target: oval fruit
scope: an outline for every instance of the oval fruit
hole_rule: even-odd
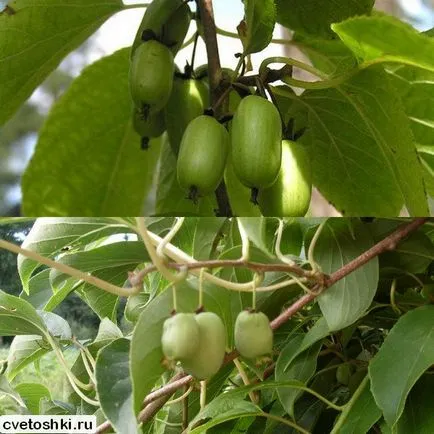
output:
[[[203,380],[211,377],[218,372],[224,360],[226,345],[226,334],[224,325],[220,317],[214,313],[210,312],[203,312],[195,316],[199,331],[199,345],[193,357],[181,360],[182,367],[188,373],[192,375],[199,380]]]
[[[251,95],[244,98],[239,105],[232,122],[231,134],[232,150],[232,158],[236,175],[244,185],[255,190],[271,186],[275,181],[278,175],[281,163],[281,151],[282,129],[280,116],[278,111],[273,104],[264,98],[255,95]]]
[[[135,52],[130,67],[130,89],[132,98],[136,106],[143,110],[145,120],[149,114],[150,110],[155,113],[162,109],[166,104],[169,99],[173,84],[174,64],[173,56],[170,50],[162,44],[154,40],[150,40],[140,45]]]
[[[163,352],[167,359],[172,360],[179,360],[183,358],[187,358],[194,357],[200,342],[199,328],[194,314],[182,313],[177,313],[165,321],[163,326],[162,345]]]
[[[189,123],[197,117],[203,114],[208,102],[208,90],[205,84],[198,80],[175,77],[171,94],[168,102],[165,108],[165,121],[167,126],[167,130],[171,146],[176,155],[178,155],[182,137]]]
[[[189,198],[196,202],[198,197],[210,194],[215,191],[222,179],[227,157],[229,145],[229,136],[227,131],[217,120],[209,116],[203,115],[196,118],[188,125],[182,138],[177,165],[177,177],[180,186],[189,191]]]
[[[236,349],[244,357],[252,359],[272,353],[273,341],[273,333],[267,316],[261,312],[241,311],[237,317],[235,324],[234,336]]]
[[[282,141],[282,162],[279,174],[275,183],[271,187],[259,191],[258,201],[261,212],[265,216],[304,216],[309,208],[311,198],[312,186],[312,176],[310,159],[303,145],[297,143],[289,140]]]
[[[142,35],[144,31],[150,31],[164,44],[169,47],[174,56],[180,48],[188,30],[191,18],[191,11],[184,0],[153,0],[146,9],[145,13],[136,35],[131,52],[131,58],[142,42]]]
[[[149,141],[149,138],[159,137],[166,129],[164,117],[164,112],[158,112],[154,114],[149,115],[147,119],[145,119],[140,109],[135,108],[133,111],[133,127],[135,131],[139,134],[142,139],[142,143],[145,143]]]

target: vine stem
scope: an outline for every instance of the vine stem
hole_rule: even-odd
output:
[[[321,271],[319,266],[315,260],[314,257],[314,253],[317,242],[328,220],[324,220],[318,227],[312,239],[308,249],[308,253],[307,258],[312,270],[314,273],[320,271]]]
[[[323,291],[365,264],[378,255],[389,250],[394,250],[399,242],[427,222],[428,218],[416,218],[407,223],[400,226],[391,234],[329,276],[325,281]],[[146,396],[143,402],[146,406],[138,416],[138,420],[142,422],[150,420],[164,405],[175,391],[194,380],[191,375],[177,374],[172,378],[168,384],[153,392]],[[270,323],[271,327],[274,331],[288,321],[291,317],[320,294],[312,292],[303,296]],[[233,361],[238,355],[237,351],[233,351],[225,356],[224,365]],[[96,434],[100,434],[110,429],[110,422],[107,421],[98,427]],[[337,406],[331,402],[332,406],[338,407],[341,411],[345,409],[345,406]],[[304,388],[308,393],[312,393],[312,389]],[[318,398],[324,400],[325,398],[319,395]]]
[[[25,256],[49,267],[57,270],[70,276],[83,281],[103,290],[116,295],[127,297],[138,294],[142,289],[141,287],[125,288],[117,286],[84,272],[62,263],[54,261],[35,252],[24,248],[4,240],[0,240],[0,248]]]

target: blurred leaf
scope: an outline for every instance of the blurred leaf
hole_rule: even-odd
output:
[[[331,28],[354,53],[361,62],[370,62],[374,63],[379,61],[396,62],[402,63],[426,69],[430,71],[434,72],[434,39],[420,33],[409,25],[392,16],[380,15],[355,17],[337,24],[332,24]]]
[[[322,312],[330,330],[338,330],[352,324],[366,312],[370,305],[376,292],[379,277],[378,264],[378,258],[376,257],[341,280],[336,283],[321,294],[317,299]],[[360,222],[355,222],[354,229],[355,239],[347,225],[346,219],[328,219],[320,235],[314,251],[314,257],[324,273],[331,274],[360,255],[373,246],[372,236]]]
[[[4,123],[59,63],[67,54],[75,49],[99,28],[112,15],[122,10],[122,0],[93,0],[91,4],[86,0],[78,0],[73,3],[64,2],[60,3],[56,0],[44,0],[36,4],[33,0],[15,0],[11,6],[15,12],[12,16],[6,13],[0,14],[0,32],[4,35],[0,40],[0,81],[2,85],[0,89],[0,125]]]
[[[149,151],[141,151],[139,135],[133,130],[131,117],[132,105],[128,82],[129,60],[129,49],[123,49],[87,67],[55,105],[41,131],[35,153],[24,175],[22,183],[23,195],[23,211],[26,215],[83,216],[140,215],[153,180],[160,151],[160,145],[158,139],[151,141]]]
[[[137,421],[135,413],[133,409],[132,392],[129,365],[129,355],[130,341],[122,338],[114,341],[103,348],[98,354],[95,373],[97,384],[97,391],[102,410],[114,428],[120,432],[124,432],[133,433],[137,431]]]
[[[276,0],[277,10],[277,21],[284,26],[292,30],[321,37],[331,39],[334,35],[329,26],[333,23],[339,22],[355,15],[369,14],[374,4],[374,0],[359,0],[356,2],[349,2],[346,0],[335,0],[332,2],[325,2],[322,0]]]
[[[391,427],[395,426],[402,414],[407,397],[411,389],[419,378],[434,362],[434,306],[427,305],[417,308],[403,315],[389,333],[377,354],[369,365],[369,373],[371,381],[371,390],[378,406],[382,411],[387,424]]]

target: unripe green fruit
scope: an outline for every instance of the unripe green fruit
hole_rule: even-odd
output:
[[[226,345],[226,334],[224,325],[219,316],[211,312],[203,312],[195,316],[199,331],[199,345],[193,357],[181,360],[182,367],[188,373],[192,375],[199,380],[203,380],[211,377],[218,372],[224,360]]]
[[[303,146],[293,141],[285,140],[282,143],[282,162],[279,174],[275,183],[270,187],[259,192],[258,201],[261,212],[265,216],[304,216],[309,208],[311,198],[312,184],[312,180],[311,165],[308,154]]]
[[[150,113],[156,113],[164,107],[169,99],[173,84],[174,64],[173,56],[170,50],[160,43],[154,40],[150,40],[140,45],[135,52],[130,67],[130,89],[132,98],[136,106],[142,109],[145,117]]]
[[[207,105],[208,99],[208,90],[205,84],[198,80],[175,77],[171,94],[165,109],[165,119],[170,143],[175,154],[179,154],[179,149],[182,137],[189,123],[198,116],[202,115]]]
[[[274,183],[278,175],[281,163],[281,152],[282,130],[280,115],[275,106],[263,97],[251,95],[244,98],[239,105],[232,122],[231,134],[232,150],[232,158],[236,175],[244,185],[255,190],[269,187]]]
[[[150,137],[148,138],[158,137],[165,131],[166,127],[165,125],[164,114],[163,112],[158,112],[149,116],[146,120],[143,114],[140,109],[134,108],[133,113],[133,126],[136,132],[142,137]]]
[[[180,48],[188,30],[191,19],[191,11],[187,4],[182,0],[153,0],[146,9],[144,16],[138,30],[132,47],[131,58],[142,42],[142,35],[144,31],[152,31],[158,39],[171,50],[174,56]]]
[[[163,325],[162,346],[163,352],[167,359],[172,360],[181,360],[179,359],[194,357],[200,342],[199,328],[195,318],[195,314],[178,313],[166,320]]]
[[[210,194],[215,191],[222,179],[227,157],[229,145],[229,136],[227,130],[216,120],[213,117],[202,115],[190,122],[182,138],[177,165],[177,174],[179,185],[190,192],[190,198],[195,201],[198,196]]]
[[[348,385],[351,375],[351,369],[349,365],[347,364],[342,364],[337,367],[336,374],[336,378],[339,383],[344,385]]]
[[[237,317],[235,324],[235,330],[234,335],[236,348],[241,355],[246,358],[252,359],[272,353],[273,341],[273,333],[267,316],[261,312],[257,312],[241,311]]]

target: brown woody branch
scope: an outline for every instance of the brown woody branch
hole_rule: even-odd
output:
[[[399,227],[392,233],[356,258],[329,276],[325,276],[324,284],[317,284],[317,293],[312,292],[301,297],[294,303],[271,322],[271,326],[273,330],[278,328],[285,323],[297,312],[317,297],[320,293],[382,253],[396,248],[397,244],[410,234],[415,231],[426,222],[429,218],[417,218],[408,223],[404,224]],[[141,412],[138,419],[142,422],[149,421],[168,400],[170,396],[180,388],[194,380],[192,376],[179,373],[174,376],[168,384],[155,391],[150,393],[144,400],[145,407]],[[225,356],[224,365],[229,363],[239,355],[235,350]],[[96,432],[98,434],[105,432],[111,427],[108,421],[99,426]]]

